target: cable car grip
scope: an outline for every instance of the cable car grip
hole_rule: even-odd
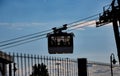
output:
[[[52,27],[52,29],[55,34],[58,33],[62,33],[62,30],[66,30],[67,28],[67,24],[64,24],[63,27],[59,28],[54,27],[53,29]]]

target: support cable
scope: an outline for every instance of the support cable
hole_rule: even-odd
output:
[[[17,46],[18,46],[29,43],[35,41],[40,40],[45,38],[47,37],[41,37],[39,38],[38,38],[27,41],[20,43],[8,46],[6,46],[2,48],[0,48],[0,50],[11,48]]]
[[[17,44],[18,43],[23,44],[19,42],[23,42],[24,45],[24,42],[23,41],[27,41],[27,40],[30,40],[30,41],[35,41],[35,40],[31,40],[31,39],[38,38],[47,35],[47,33],[49,33],[49,31],[51,31],[51,29],[39,32],[41,32],[33,33],[33,34],[25,35],[25,36],[17,37],[17,38],[9,39],[9,40],[2,41],[0,42],[1,44],[0,47],[6,47],[6,46],[10,46],[10,45]],[[92,21],[90,19],[98,15],[98,14],[97,14],[78,20],[71,23],[67,24],[68,25],[68,29],[72,28],[72,27],[75,27],[79,25],[85,24],[86,22],[89,22],[84,20],[88,20],[89,19],[89,21]],[[85,26],[82,26],[78,28],[80,28]],[[82,22],[82,21],[85,21],[85,22]],[[94,20],[95,18],[94,19],[91,19]],[[73,31],[74,29],[72,29]],[[44,32],[46,32],[45,34]],[[26,44],[27,42],[25,42]],[[87,26],[88,26],[89,24]],[[81,22],[81,23],[80,22]],[[85,25],[86,26],[86,25]],[[42,38],[43,39],[43,38]],[[11,47],[12,47],[12,46]],[[13,47],[14,47],[14,46]]]
[[[98,13],[98,14],[93,15],[79,20],[69,23],[68,24],[68,25],[72,25],[76,23],[81,22],[94,17],[98,16],[98,15],[102,13]]]
[[[49,30],[47,30],[39,32],[34,33],[27,35],[15,38],[3,41],[0,42],[0,44],[9,42],[14,41],[20,39],[21,39],[35,35],[45,33],[43,32],[47,32],[51,30],[50,28]]]
[[[74,23],[74,24],[68,27],[69,28],[73,28],[79,26],[79,25],[83,25],[85,26],[83,26],[81,27],[89,26],[89,24],[87,25],[85,25],[84,24],[88,23],[92,21],[94,21],[98,18],[96,18],[86,21],[82,22],[82,21],[78,23]]]
[[[39,35],[32,37],[31,37],[24,39],[16,41],[11,42],[1,45],[0,46],[1,47],[13,44],[21,42],[32,39],[46,35],[46,33],[44,34]]]

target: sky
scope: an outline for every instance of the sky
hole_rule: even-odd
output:
[[[26,35],[51,29],[54,27],[59,27],[63,25],[64,24],[68,24],[76,21],[102,12],[104,6],[110,4],[112,0],[65,0],[0,0],[0,41],[2,41],[19,37]],[[62,57],[76,58],[88,58],[88,60],[94,61],[109,62],[109,55],[110,57],[111,53],[114,53],[117,58],[117,53],[116,46],[114,38],[113,30],[111,24],[96,28],[95,25],[89,26],[89,23],[88,26],[80,29],[75,29],[69,32],[73,32],[75,36],[74,39],[74,49],[73,54],[59,54],[51,55],[48,53],[47,38],[41,39],[33,42],[18,46],[6,49],[0,49],[5,52],[6,52],[27,53],[32,54],[46,55]]]

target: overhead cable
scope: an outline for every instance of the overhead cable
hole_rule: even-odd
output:
[[[11,39],[3,41],[0,42],[0,44],[9,42],[14,41],[20,39],[26,38],[32,36],[39,34],[46,33],[44,32],[48,32],[52,29],[47,30],[43,31],[30,34],[23,36]]]
[[[47,33],[43,34],[31,37],[28,38],[15,41],[4,44],[0,45],[0,47],[1,47],[13,44],[21,42],[32,39],[46,35],[46,34]]]
[[[47,38],[45,37],[42,37],[34,39],[27,41],[23,42],[12,45],[7,46],[0,48],[0,50],[2,50],[10,48],[17,46],[18,46],[28,43],[42,39]]]
[[[0,42],[1,44],[0,47],[5,47],[5,46],[9,46],[10,45],[16,44],[19,43],[22,44],[21,42],[27,41],[27,40],[30,40],[33,41],[32,39],[34,39],[34,38],[39,38],[48,34],[47,33],[49,33],[49,31],[51,31],[51,29],[39,32],[41,32],[33,33],[33,34],[29,34],[29,35],[21,36],[21,37],[13,38],[13,39],[9,39],[9,40],[2,41]],[[68,24],[68,30],[69,28],[78,26],[78,25],[81,25],[84,24],[84,23],[89,22],[84,20],[86,20],[94,17],[97,16],[98,14],[96,14],[76,21]],[[81,22],[81,21],[85,21],[85,22]],[[45,33],[45,32],[47,32]],[[93,20],[93,19],[92,19]],[[90,21],[90,20],[89,20]],[[81,22],[81,23],[80,22]],[[79,27],[80,28],[80,27]],[[34,40],[35,41],[35,40]],[[27,43],[27,42],[26,43]]]

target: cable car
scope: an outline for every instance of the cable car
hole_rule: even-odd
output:
[[[54,28],[54,33],[50,33],[47,35],[48,39],[48,50],[50,54],[60,54],[73,53],[73,38],[74,34],[72,33],[62,32],[60,28],[58,32],[58,29],[57,32]]]

